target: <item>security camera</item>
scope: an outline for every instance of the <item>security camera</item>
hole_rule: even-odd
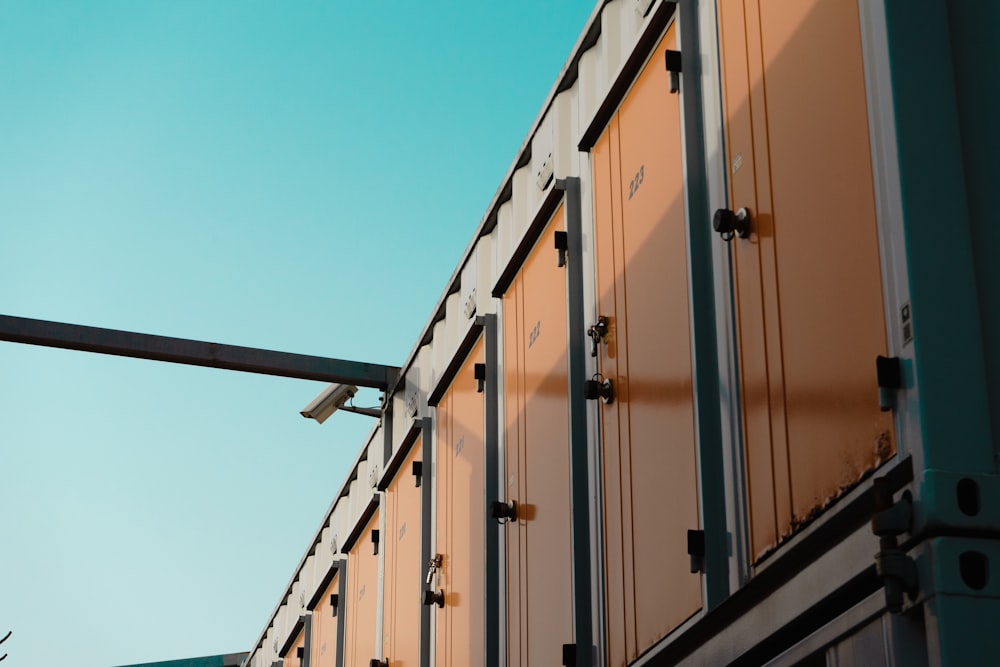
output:
[[[357,393],[358,389],[355,385],[332,384],[318,396],[307,406],[301,412],[303,417],[314,419],[321,424]]]

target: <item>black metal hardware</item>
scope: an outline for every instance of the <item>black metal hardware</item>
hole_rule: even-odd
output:
[[[434,575],[437,570],[441,568],[442,562],[442,554],[437,554],[428,562],[428,573],[425,582],[428,586],[432,584]]]
[[[482,393],[484,390],[486,378],[486,365],[483,363],[478,363],[474,365],[474,376],[477,382],[477,393]]]
[[[490,517],[498,521],[497,523],[502,524],[517,520],[517,506],[516,501],[511,500],[509,504],[501,501],[495,501],[490,504]]]
[[[558,266],[563,267],[566,265],[568,248],[568,234],[564,231],[556,231],[554,234],[554,246],[558,253]]]
[[[422,479],[422,461],[412,461],[412,474],[415,479],[415,487],[420,487]]]
[[[907,490],[897,504],[893,499],[891,482],[885,477],[873,479],[873,489],[875,500],[875,510],[871,522],[872,532],[879,537],[880,549],[875,555],[876,571],[884,582],[886,606],[891,613],[898,613],[902,611],[904,593],[914,600],[919,592],[919,584],[916,563],[903,550],[898,548],[898,536],[910,530],[913,517],[912,498]]]
[[[665,60],[666,70],[672,72],[682,72],[682,59],[680,51],[672,50],[665,50]]]
[[[431,590],[425,590],[423,593],[423,605],[428,606],[436,605],[440,608],[443,608],[445,603],[445,598],[443,589],[438,589],[437,591]]]
[[[332,611],[332,616],[335,617],[338,615],[339,605],[339,594],[331,594],[330,599],[330,604]]]
[[[609,319],[605,316],[599,316],[597,322],[587,328],[587,335],[591,338],[592,344],[591,357],[597,357],[599,344],[602,342],[607,342],[607,337],[609,330]]]
[[[369,662],[370,667],[388,667],[388,660],[384,660],[373,658]]]
[[[379,552],[379,545],[380,537],[379,530],[371,530],[371,540],[373,544],[373,555],[377,555]]]
[[[665,61],[666,69],[670,74],[670,84],[669,93],[678,93],[680,84],[679,75],[682,70],[682,61],[681,52],[673,50],[667,50],[665,53]]]
[[[902,370],[901,360],[897,357],[887,357],[879,355],[876,359],[876,367],[880,409],[884,412],[892,410],[896,404],[896,397],[895,392],[903,387]]]
[[[609,378],[602,381],[599,379],[592,379],[584,382],[584,397],[588,400],[595,400],[599,398],[606,404],[610,404],[614,401],[615,395],[614,387],[612,382]]]
[[[713,229],[721,235],[722,239],[728,242],[735,236],[742,238],[747,238],[750,232],[751,220],[750,212],[745,208],[741,208],[734,213],[731,209],[720,208],[715,213],[713,217]]]
[[[301,660],[304,656],[304,647],[299,646],[296,650],[296,657]]]
[[[705,571],[704,563],[705,553],[705,535],[704,530],[687,530],[687,552],[690,557],[690,573],[697,573]]]
[[[576,644],[562,644],[562,665],[565,667],[573,667],[577,664],[576,655]]]

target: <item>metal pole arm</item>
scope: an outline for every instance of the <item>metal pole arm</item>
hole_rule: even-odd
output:
[[[0,340],[5,341],[215,368],[253,373],[370,387],[385,390],[395,382],[400,371],[398,367],[184,339],[17,317],[0,314]]]

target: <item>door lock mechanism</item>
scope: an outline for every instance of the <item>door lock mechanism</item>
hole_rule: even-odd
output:
[[[426,584],[431,586],[435,573],[441,568],[442,562],[442,558],[441,554],[437,554],[428,562],[428,571],[426,579]]]
[[[750,235],[751,215],[748,209],[742,208],[735,212],[729,209],[721,208],[715,211],[713,218],[713,228],[715,232],[719,233],[722,239],[728,242],[735,236],[742,238],[746,238]]]
[[[518,517],[517,502],[512,500],[508,503],[497,501],[492,502],[489,509],[490,515],[499,524],[504,524],[512,521],[516,521]]]
[[[603,378],[596,374],[593,379],[583,382],[583,391],[585,399],[590,400],[595,400],[600,399],[606,404],[611,404],[615,398],[615,389],[612,380]]]
[[[428,606],[436,605],[440,608],[443,608],[445,603],[445,597],[443,589],[438,589],[437,591],[431,590],[425,590],[423,593],[423,605]]]
[[[609,319],[605,316],[599,316],[597,322],[587,329],[587,334],[591,339],[592,343],[591,356],[596,358],[598,353],[598,348],[601,342],[607,342],[607,338],[609,329]]]

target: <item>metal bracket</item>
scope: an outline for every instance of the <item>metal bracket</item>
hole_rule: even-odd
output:
[[[332,616],[337,618],[339,607],[339,594],[330,594],[330,604],[332,611]]]
[[[568,243],[568,234],[564,231],[556,231],[554,234],[554,246],[558,253],[558,258],[557,263],[558,267],[565,267],[567,263]]]
[[[884,412],[896,408],[896,391],[903,388],[901,360],[897,357],[887,357],[879,355],[876,359],[876,367],[880,409]]]
[[[690,571],[692,574],[705,572],[705,534],[704,530],[687,530],[687,552],[690,557]]]
[[[876,572],[884,582],[886,606],[891,613],[901,613],[904,603],[903,594],[906,593],[911,599],[915,599],[919,591],[919,585],[916,563],[899,546],[897,537],[911,530],[913,518],[913,504],[909,492],[904,492],[899,504],[893,499],[891,481],[886,477],[873,479],[873,489],[875,501],[875,510],[871,522],[872,532],[880,538],[880,551],[875,554]]]
[[[575,667],[577,664],[577,653],[575,644],[562,644],[562,665],[565,667]]]
[[[415,487],[419,488],[421,486],[422,476],[422,461],[412,461],[412,474],[415,479]]]
[[[371,539],[373,546],[373,555],[378,555],[379,551],[379,547],[380,535],[379,530],[371,530]]]
[[[679,93],[680,81],[679,76],[682,70],[682,59],[680,51],[670,50],[666,50],[665,55],[665,61],[666,69],[670,75],[670,84],[669,93],[674,94]]]
[[[476,363],[474,366],[474,376],[477,383],[477,393],[483,393],[485,387],[486,375],[486,365],[483,363]]]

